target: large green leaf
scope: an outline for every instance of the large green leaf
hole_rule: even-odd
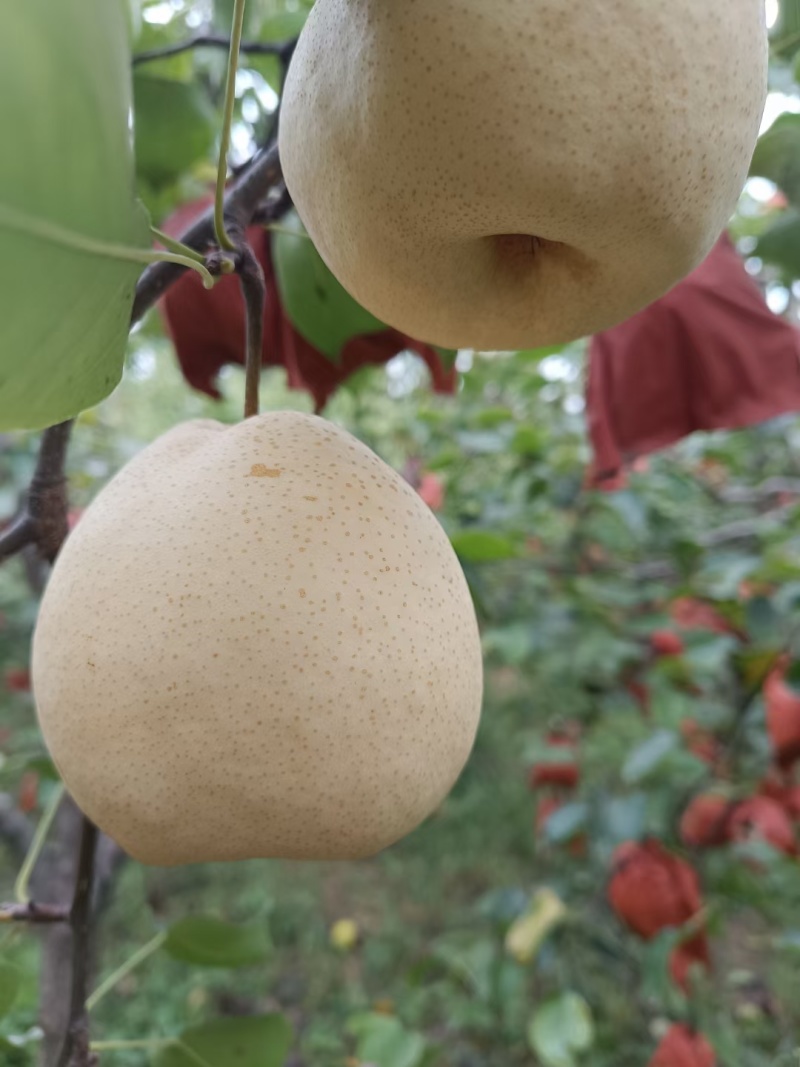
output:
[[[771,51],[774,55],[786,58],[793,56],[800,48],[800,0],[781,0],[779,12],[779,17],[770,34]]]
[[[764,231],[758,239],[755,254],[770,263],[781,268],[786,278],[792,280],[800,277],[800,212],[791,209],[782,213],[770,227]]]
[[[576,1055],[589,1050],[594,1042],[594,1028],[590,1006],[582,997],[575,993],[568,992],[543,1004],[536,1012],[530,1024],[528,1034],[530,1045],[544,1067],[575,1067]]]
[[[373,1064],[377,1067],[418,1067],[426,1051],[426,1042],[421,1034],[406,1030],[398,1019],[380,1014],[368,1014],[353,1018],[347,1028],[358,1038],[358,1059],[366,1064]]]
[[[8,1013],[15,1001],[20,987],[20,971],[12,965],[0,961],[0,1017]]]
[[[462,560],[473,563],[497,561],[514,558],[518,553],[516,546],[507,537],[487,531],[479,530],[466,530],[455,534],[450,538],[453,548]]]
[[[214,917],[186,917],[170,926],[164,946],[165,950],[175,958],[188,963],[204,966],[227,967],[238,967],[262,962],[267,956],[269,949],[264,930],[260,927],[236,926]]]
[[[635,747],[630,753],[622,769],[622,780],[628,784],[638,783],[656,769],[669,754],[674,751],[678,744],[678,736],[672,731],[664,729],[659,729],[643,742]]]
[[[122,0],[27,0],[0,5],[0,40],[5,42],[0,70],[0,133],[5,149],[0,156],[0,290],[4,307],[0,322],[0,429],[41,427],[70,417],[106,397],[121,377],[134,285],[142,268],[108,246],[149,246],[147,222],[133,195],[133,156],[128,125],[130,94],[128,15]]]
[[[279,290],[284,309],[300,334],[333,362],[338,362],[344,344],[353,336],[385,329],[385,325],[367,311],[351,297],[330,272],[307,235],[296,213],[292,212],[281,222],[281,230],[273,235],[272,249]]]
[[[207,156],[213,144],[216,131],[215,114],[204,91],[199,86],[164,77],[136,74],[133,84],[135,115],[135,143],[137,172],[156,188],[172,183],[187,169]]]
[[[778,185],[793,203],[800,204],[800,115],[787,113],[780,116],[758,141],[750,168],[750,174],[770,179]]]
[[[199,1061],[211,1067],[283,1067],[292,1042],[292,1032],[290,1024],[281,1014],[216,1020],[184,1031],[178,1043],[161,1048],[154,1057],[155,1067],[198,1067]],[[191,1052],[184,1051],[180,1043],[186,1046]]]

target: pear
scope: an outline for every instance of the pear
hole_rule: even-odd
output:
[[[61,549],[41,605],[33,642],[32,679],[41,730],[66,785],[83,811],[137,860],[159,865],[264,857],[350,859],[372,855],[410,832],[443,801],[467,760],[477,728],[482,696],[482,660],[477,622],[465,578],[443,528],[411,487],[364,444],[323,418],[275,411],[230,426],[203,419],[178,425],[133,458],[97,496]]]
[[[659,297],[702,261],[728,221],[745,181],[766,94],[767,48],[764,0],[610,0],[568,4],[556,0],[317,0],[300,37],[287,80],[281,111],[280,151],[287,187],[316,249],[342,285],[375,316],[403,332],[438,346],[512,350],[566,342],[617,324]]]

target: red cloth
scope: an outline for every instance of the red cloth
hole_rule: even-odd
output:
[[[413,351],[423,359],[429,368],[434,390],[441,393],[454,393],[457,377],[455,369],[445,367],[435,349],[390,328],[352,337],[342,346],[337,363],[333,362],[301,336],[283,309],[273,267],[268,232],[256,225],[247,230],[247,238],[264,271],[267,291],[264,319],[263,362],[264,366],[285,366],[289,387],[311,393],[317,411],[322,410],[330,396],[345,379],[365,364],[383,364],[403,350]],[[245,342],[244,303],[236,276],[222,277],[211,291],[206,291],[198,274],[189,270],[171,286],[160,302],[160,309],[173,342],[184,377],[192,387],[215,398],[221,398],[216,379],[225,364],[243,364]],[[211,201],[206,197],[178,209],[162,226],[166,233],[179,236]]]
[[[617,327],[596,335],[590,343],[587,394],[587,420],[594,453],[593,479],[611,476],[634,457],[661,449],[698,430],[733,429],[751,425],[800,408],[800,331],[770,311],[728,236],[724,235],[703,263],[664,297]]]

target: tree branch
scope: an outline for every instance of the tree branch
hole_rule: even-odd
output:
[[[73,421],[66,421],[50,428],[43,433],[36,466],[23,510],[0,535],[0,562],[31,544],[35,544],[43,557],[50,562],[54,560],[68,531],[65,466],[67,450]]]
[[[277,144],[272,144],[258,151],[250,163],[231,184],[225,197],[224,218],[231,230],[244,231],[272,190],[283,186]],[[130,323],[134,326],[161,297],[167,289],[186,269],[176,264],[160,262],[148,266],[139,278]],[[215,243],[213,204],[198,218],[180,238],[181,242],[203,253]]]
[[[92,1060],[89,1048],[88,1014],[86,1008],[90,959],[90,943],[93,881],[98,832],[93,823],[84,816],[82,826],[78,870],[74,896],[69,918],[72,934],[72,983],[69,1027],[58,1062],[58,1067],[91,1067]]]
[[[66,922],[69,918],[69,910],[65,907],[57,905],[38,904],[32,900],[25,904],[12,903],[8,904],[0,904],[0,923],[7,923],[22,922],[34,924],[46,924]]]
[[[178,55],[194,49],[207,47],[228,51],[230,47],[230,38],[222,35],[204,34],[158,49],[154,49],[138,53],[133,56],[133,66]],[[240,52],[244,54],[278,57],[284,65],[288,64],[297,42],[296,37],[283,42],[262,42],[242,41],[240,47]]]
[[[264,307],[266,299],[266,285],[263,271],[259,262],[249,245],[242,244],[242,261],[239,275],[242,293],[246,309],[246,345],[244,417],[248,418],[258,414],[259,406],[259,384],[262,359],[262,347],[264,328]]]

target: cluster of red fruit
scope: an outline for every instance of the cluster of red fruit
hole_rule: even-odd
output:
[[[735,798],[712,789],[693,797],[680,821],[680,839],[689,848],[708,848],[757,838],[790,856],[800,855],[795,827],[800,820],[800,785],[792,779],[796,766],[800,766],[800,696],[787,681],[790,662],[784,657],[771,670],[762,688],[774,765],[754,796]],[[670,954],[669,967],[672,980],[686,992],[693,967],[710,971],[711,961],[699,876],[690,862],[669,850],[656,839],[621,844],[614,853],[608,889],[609,904],[621,921],[637,936],[646,941],[669,929],[685,932]],[[542,792],[537,804],[536,829],[541,834],[552,814],[564,805],[580,782],[577,723],[548,733],[549,753],[528,770],[530,788]],[[675,628],[659,630],[650,635],[649,645],[656,657],[681,656],[685,651],[684,632],[699,629],[743,639],[747,637],[711,605],[689,596],[674,600],[669,612]],[[715,1067],[715,1052],[705,1037],[680,1023],[667,1030],[649,1067]],[[688,749],[724,777],[725,749],[717,737],[690,718],[680,728]],[[628,682],[627,686],[647,712],[650,692],[640,679]],[[572,839],[569,847],[577,855],[586,850],[585,834]]]
[[[763,687],[767,727],[773,755],[773,766],[754,796],[736,800],[720,792],[708,791],[694,797],[682,816],[680,830],[682,840],[688,847],[711,848],[756,837],[766,841],[774,848],[788,855],[800,855],[795,823],[800,822],[800,785],[794,781],[795,766],[800,762],[800,695],[786,682],[789,661],[783,657],[771,671]]]
[[[535,834],[540,838],[545,834],[547,824],[552,815],[567,803],[570,795],[580,783],[580,772],[578,747],[579,741],[579,724],[569,723],[549,731],[547,738],[547,752],[544,758],[531,766],[528,773],[528,784],[531,790],[537,791],[542,790],[538,799],[535,817]],[[586,853],[587,842],[584,834],[578,834],[569,842],[569,850],[574,855],[582,855]]]

